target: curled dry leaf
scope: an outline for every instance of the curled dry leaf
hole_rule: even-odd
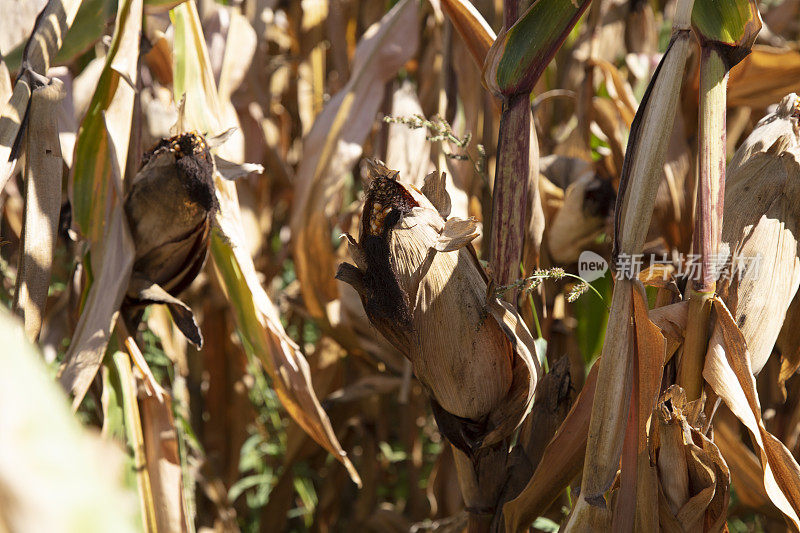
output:
[[[746,340],[730,312],[721,299],[715,298],[713,303],[716,321],[706,355],[703,377],[734,414],[749,430],[760,461],[766,491],[772,501],[791,521],[796,529],[800,527],[800,467],[785,445],[767,431],[762,420],[760,404],[752,371]]]
[[[662,531],[721,531],[725,525],[729,496],[730,472],[716,445],[687,421],[687,406],[684,391],[674,384],[661,397],[653,412],[653,421],[650,427],[650,458],[658,471],[658,522]]]
[[[50,60],[57,54],[81,4],[81,0],[50,0],[37,18],[35,26],[23,52],[23,74],[18,76],[10,100],[3,102],[0,115],[4,119],[0,124],[0,184],[0,191],[2,191],[13,169],[18,154],[11,153],[22,125],[26,119],[29,100],[35,83],[41,83],[41,79],[46,73],[50,65]]]
[[[788,308],[800,284],[800,260],[798,256],[798,232],[800,228],[800,211],[797,199],[800,194],[800,98],[793,93],[783,99],[775,112],[766,116],[739,148],[728,166],[721,253],[731,261],[730,275],[719,284],[718,291],[732,312],[746,340],[752,369],[756,374],[762,369],[770,355],[777,339]]]
[[[340,265],[337,277],[352,285],[360,295],[368,317],[378,330],[412,361],[415,374],[430,392],[440,427],[453,444],[465,451],[499,442],[520,423],[530,404],[539,373],[534,354],[533,340],[525,326],[508,306],[487,294],[487,280],[469,243],[476,235],[476,222],[452,218],[445,220],[426,196],[412,187],[397,181],[397,173],[376,162],[370,162],[372,179],[363,205],[359,241],[347,236],[355,266],[347,263]],[[430,180],[425,183],[428,190],[439,190]]]

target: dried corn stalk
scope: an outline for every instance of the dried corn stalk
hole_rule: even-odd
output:
[[[762,119],[736,153],[728,166],[728,183],[726,193],[721,255],[727,256],[731,266],[729,278],[720,283],[719,293],[730,309],[747,342],[753,372],[757,373],[763,368],[775,344],[788,308],[800,284],[800,265],[797,234],[800,222],[797,199],[800,195],[800,97],[791,93],[781,101],[776,111]]]

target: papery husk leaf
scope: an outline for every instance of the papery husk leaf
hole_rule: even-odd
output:
[[[370,162],[372,179],[361,220],[361,242],[356,245],[348,238],[358,260],[367,263],[363,273],[351,265],[341,265],[338,277],[354,279],[364,283],[362,301],[371,321],[383,335],[411,360],[415,374],[431,393],[438,424],[454,445],[468,453],[493,446],[507,437],[521,422],[530,405],[539,371],[532,337],[512,307],[487,294],[487,279],[469,242],[477,235],[475,221],[452,218],[445,221],[427,197],[413,187],[395,181],[396,172],[377,162]],[[393,211],[400,214],[394,226],[376,235],[377,228]],[[391,202],[406,202],[414,206],[403,212]],[[377,250],[386,246],[386,263]],[[391,283],[396,283],[398,293],[387,292]],[[408,310],[392,317],[398,306]],[[463,436],[461,426],[469,428]]]
[[[271,377],[279,399],[289,414],[313,439],[344,465],[353,481],[360,485],[359,476],[337,439],[327,415],[321,406],[312,386],[309,365],[299,348],[287,335],[280,321],[278,312],[261,285],[247,248],[235,184],[216,174],[215,179],[220,207],[216,221],[220,230],[212,233],[210,248],[216,270],[232,306],[243,342],[259,359]],[[181,95],[186,94],[186,126],[203,131],[216,132],[221,131],[221,108],[195,3],[186,2],[173,9],[171,15],[175,29],[175,97],[179,100]],[[221,156],[233,159],[236,155],[226,153],[227,145],[221,145],[218,150]]]
[[[795,528],[800,528],[798,513],[800,509],[800,467],[792,455],[781,442],[765,429],[761,415],[761,409],[752,372],[746,340],[722,300],[714,298],[714,309],[717,320],[710,339],[703,372],[703,377],[734,414],[749,430],[758,453],[763,471],[764,486],[771,500],[791,521]]]
[[[62,170],[63,166],[56,120],[56,111],[65,95],[63,83],[56,79],[49,85],[35,89],[32,93],[26,144],[25,200],[23,231],[14,298],[14,310],[22,315],[27,336],[34,343],[38,338],[44,314],[56,241],[61,201]]]
[[[444,219],[449,217],[452,206],[451,199],[446,189],[446,183],[445,174],[436,171],[427,175],[424,179],[424,183],[420,191],[426,196]]]
[[[739,148],[728,166],[721,252],[734,262],[731,274],[718,283],[718,292],[731,310],[747,342],[752,371],[759,373],[772,352],[788,308],[800,284],[800,260],[798,256],[798,232],[800,228],[800,214],[796,200],[800,194],[800,138],[798,134],[797,95],[791,94],[783,99],[776,113],[764,118]]]
[[[411,339],[410,356],[416,376],[428,386],[439,404],[448,412],[463,418],[479,419],[491,411],[508,392],[512,378],[512,347],[496,321],[481,320],[486,306],[486,284],[468,248],[447,252],[435,252],[426,270],[424,266],[430,249],[435,249],[446,224],[428,200],[416,193],[421,206],[402,219],[400,227],[391,233],[390,255],[395,261],[399,282],[411,299],[413,331]],[[454,371],[469,366],[469,373]]]
[[[677,525],[682,531],[721,531],[725,525],[729,496],[730,472],[716,445],[687,421],[685,394],[678,386],[674,385],[662,396],[654,412],[650,438],[659,472],[659,509],[658,513],[662,531],[669,531]]]

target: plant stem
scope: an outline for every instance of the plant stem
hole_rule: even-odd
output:
[[[712,297],[716,288],[716,264],[722,229],[725,170],[725,136],[726,92],[728,69],[718,51],[710,46],[703,46],[701,54],[700,105],[700,128],[699,175],[693,243],[694,253],[700,253],[701,265],[700,278],[691,280],[692,288],[687,291],[690,299],[689,314],[683,356],[679,367],[678,382],[685,390],[689,402],[701,397],[703,380],[702,375],[708,338],[708,322]]]
[[[501,285],[507,285],[516,279],[516,271],[521,260],[525,223],[527,192],[530,168],[529,154],[530,140],[530,93],[524,93],[509,97],[503,105],[498,144],[498,152],[493,194],[491,234],[490,239],[490,263],[495,281]],[[506,299],[514,302],[516,290],[507,292]]]

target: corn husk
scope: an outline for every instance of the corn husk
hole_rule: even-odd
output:
[[[528,409],[539,373],[531,335],[512,309],[487,292],[487,280],[470,244],[477,235],[477,223],[470,219],[447,218],[449,199],[444,188],[444,176],[429,174],[421,191],[397,181],[397,174],[379,163],[371,163],[370,174],[372,181],[366,196],[358,243],[348,235],[350,251],[356,265],[341,264],[336,277],[356,287],[371,323],[411,361],[416,375],[430,393],[440,427],[454,445],[462,449],[499,442],[519,425]],[[468,424],[470,437],[461,436],[455,426]]]
[[[729,280],[723,279],[718,291],[731,311],[746,340],[752,369],[756,374],[763,368],[775,344],[788,308],[800,284],[800,264],[797,247],[797,234],[800,215],[797,199],[800,195],[800,126],[798,122],[798,107],[800,100],[794,93],[781,100],[776,111],[762,119],[736,153],[728,166],[721,254],[734,259]],[[736,257],[753,258],[761,256],[760,260],[736,262]],[[757,268],[748,273],[746,267]]]
[[[705,435],[694,427],[691,417],[691,405],[687,405],[685,393],[679,386],[673,385],[662,396],[654,411],[653,422],[650,426],[649,442],[651,462],[656,465],[658,472],[658,521],[661,531],[720,531],[724,528],[729,498],[730,472],[716,445]]]

